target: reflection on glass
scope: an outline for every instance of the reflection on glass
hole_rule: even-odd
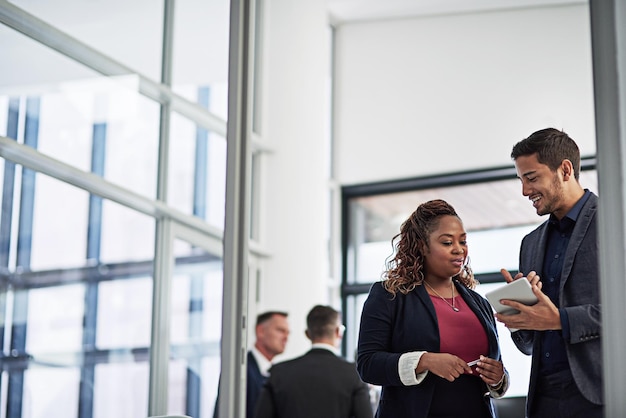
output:
[[[224,137],[199,127],[189,120],[177,114],[173,114],[171,122],[171,139],[169,155],[170,161],[168,186],[168,203],[182,212],[199,217],[220,230],[224,229],[225,205],[226,149],[226,141]]]
[[[175,241],[176,263],[171,292],[171,357],[169,373],[169,413],[189,415],[200,418],[211,418],[215,402],[220,371],[220,348],[222,309],[222,281],[223,273],[221,260],[199,248],[179,240]]]
[[[78,402],[79,393],[80,371],[77,367],[64,367],[66,368],[39,366],[33,361],[33,366],[24,372],[24,391],[29,394],[24,400],[22,408],[22,417],[40,418],[54,416],[69,418],[74,418],[78,416],[76,406]]]
[[[0,136],[7,136],[7,121],[9,113],[8,112],[9,104],[9,100],[7,96],[0,96]]]
[[[97,365],[95,369],[93,418],[108,418],[112,417],[125,418],[148,417],[148,389],[149,367],[147,362],[133,363],[130,352],[128,358],[123,360],[119,363],[112,362]]]
[[[0,87],[5,87],[0,97],[0,122],[4,121],[0,132],[14,132],[13,138],[50,156],[84,171],[92,171],[108,180],[147,197],[154,197],[156,193],[156,179],[159,126],[159,104],[139,94],[139,78],[132,74],[113,77],[104,77],[90,69],[4,26],[0,26],[0,38],[4,46],[3,57],[12,63],[11,68],[0,69]],[[13,107],[10,122],[8,105],[9,101]],[[34,56],[38,63],[32,62]]]
[[[54,411],[56,416],[77,417],[79,408],[82,414],[107,417],[109,409],[119,417],[146,416],[152,305],[152,281],[154,234],[143,233],[148,228],[154,232],[154,219],[109,201],[105,201],[84,191],[41,174],[14,165],[15,189],[20,191],[20,200],[11,194],[4,195],[11,203],[3,208],[1,257],[5,264],[0,277],[0,305],[3,331],[3,396],[11,400],[11,408],[20,409],[23,417],[44,418]],[[106,264],[100,254],[105,252],[110,253]],[[106,250],[114,247],[118,253]]]
[[[39,355],[44,356],[54,354],[72,353],[82,349],[82,323],[84,312],[84,305],[85,289],[82,283],[48,288],[33,289],[28,292],[28,314],[24,323],[28,330],[26,345],[26,352],[37,359]],[[16,317],[14,321],[15,326],[21,321]]]
[[[173,59],[172,84],[174,91],[191,101],[199,104],[223,120],[227,118],[227,91],[230,1],[224,0],[200,1],[185,0],[177,1],[174,17],[175,32],[173,49],[174,53]]]
[[[131,2],[116,0],[101,2],[88,2],[64,0],[55,3],[23,0],[11,0],[11,2],[37,18],[46,22],[93,48],[98,50],[136,72],[156,80],[160,79],[160,70],[162,46],[163,0],[140,1],[136,0]]]
[[[138,93],[138,79],[134,76],[112,78],[97,78],[65,81],[56,85],[54,90],[40,92],[39,127],[40,136],[38,147],[40,151],[64,162],[86,171],[92,171],[97,161],[101,166],[99,175],[110,181],[139,194],[153,198],[156,194],[159,105]]]
[[[153,259],[155,232],[155,220],[135,211],[110,201],[104,200],[102,207],[101,233],[102,237],[100,260],[104,263],[116,263],[128,261],[148,262]]]
[[[99,349],[141,347],[148,347],[150,343],[152,296],[152,277],[147,277],[121,280],[113,280],[99,283],[98,295],[99,299],[97,316],[98,320],[97,327],[96,344]]]
[[[42,174],[36,174],[33,193],[34,205],[32,209],[33,213],[32,248],[31,268],[35,270],[47,270],[55,268],[63,268],[84,266],[86,262],[85,250],[87,241],[89,193]],[[21,212],[25,217],[30,208],[22,207]],[[58,203],[63,201],[63,205]]]

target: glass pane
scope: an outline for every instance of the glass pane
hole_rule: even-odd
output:
[[[347,262],[348,283],[367,283],[379,280],[385,268],[385,261],[394,252],[390,241],[400,230],[401,225],[416,208],[419,204],[432,199],[443,199],[452,204],[463,221],[468,234],[469,252],[475,274],[499,272],[500,268],[516,270],[518,261],[519,246],[523,236],[548,218],[544,216],[539,218],[526,197],[522,196],[518,179],[507,180],[377,195],[353,198],[348,202],[349,218],[349,242]],[[596,170],[587,170],[582,172],[580,181],[583,186],[597,193]]]
[[[38,148],[41,152],[86,171],[92,171],[92,160],[102,161],[102,170],[99,174],[108,180],[132,191],[150,197],[156,196],[156,180],[159,119],[159,105],[136,92],[139,84],[135,76],[124,78],[111,79],[101,78],[64,82],[58,92],[44,92],[41,96],[39,131],[40,136]]]
[[[86,262],[86,254],[89,196],[87,192],[42,174],[35,174],[34,208],[33,219],[31,269],[40,270],[84,266]],[[58,203],[63,201],[63,205]],[[24,207],[24,211],[29,210]]]
[[[97,316],[98,320],[97,327],[96,345],[100,349],[118,348],[149,347],[151,334],[152,284],[152,277],[108,281],[99,283],[98,295],[99,299]]]
[[[199,1],[189,0],[176,1],[174,32],[173,59],[173,90],[191,101],[198,103],[222,119],[227,119],[227,91],[228,69],[229,24],[230,2],[226,0]]]
[[[78,367],[40,367],[36,365],[24,372],[24,390],[28,395],[22,407],[22,417],[37,418],[46,418],[53,416],[68,418],[77,417],[77,408],[79,391],[80,373]]]
[[[147,362],[133,363],[131,353],[128,353],[128,359],[120,363],[113,362],[97,365],[95,369],[95,380],[94,407],[93,418],[135,418],[148,416],[148,396],[149,366]]]
[[[102,210],[102,228],[101,261],[105,263],[116,263],[130,261],[138,261],[149,264],[154,257],[155,235],[155,223],[154,219],[111,201],[104,200]]]
[[[11,66],[3,66],[0,70],[0,84],[3,88],[3,94],[17,96],[21,94],[36,95],[46,91],[56,91],[64,81],[97,78],[100,74],[49,48],[15,31],[4,25],[0,25],[0,39],[2,43],[3,60],[11,62]],[[46,6],[52,6],[61,13],[65,13],[57,2],[55,5],[50,4]],[[46,5],[46,2],[36,2],[28,1],[33,5]]]
[[[0,136],[7,136],[7,124],[9,104],[9,98],[6,96],[0,96]],[[2,33],[0,29],[0,37]]]
[[[81,284],[70,285],[30,290],[28,296],[28,314],[26,323],[27,329],[26,352],[39,360],[47,355],[73,353],[82,349],[82,325],[84,310],[85,287]],[[16,316],[14,324],[19,324],[19,318]]]
[[[170,162],[169,173],[168,204],[185,213],[199,217],[220,230],[224,229],[225,206],[226,148],[226,141],[224,137],[200,128],[196,124],[177,114],[173,114],[171,124],[171,140],[169,154]]]
[[[10,2],[31,14],[130,68],[135,72],[143,74],[155,80],[159,80],[162,51],[163,0],[135,0],[131,2],[120,0],[111,0],[103,2],[68,0],[53,2],[22,0],[14,0]]]
[[[216,398],[220,371],[220,349],[222,306],[222,285],[223,273],[221,260],[198,248],[177,239],[175,243],[176,253],[176,263],[171,292],[172,313],[171,318],[171,359],[169,373],[169,413],[188,415],[199,418],[211,418]]]
[[[7,398],[15,408],[22,408],[22,417],[49,417],[51,408],[61,416],[76,417],[80,406],[96,416],[106,417],[111,409],[116,416],[132,418],[146,415],[152,304],[152,280],[154,241],[154,219],[89,194],[85,191],[17,165],[16,189],[20,197],[4,211],[11,212],[12,227],[4,230],[2,239],[9,244],[12,256],[0,285],[9,277],[13,283],[8,291],[3,284],[0,289],[0,320],[3,353],[12,355],[3,357],[3,378],[13,383],[3,385],[0,403],[6,404]],[[101,253],[106,254],[107,264],[103,263]]]

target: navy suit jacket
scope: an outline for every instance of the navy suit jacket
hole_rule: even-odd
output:
[[[355,364],[347,361],[324,348],[314,348],[301,357],[273,365],[270,371],[270,376],[262,391],[257,406],[255,418],[372,418],[372,409],[368,387],[359,377]]]
[[[570,331],[569,339],[565,341],[567,357],[573,377],[583,396],[595,404],[602,404],[603,399],[602,382],[601,313],[600,307],[597,230],[597,196],[592,193],[579,214],[566,251],[560,280],[559,299],[559,307],[567,311]],[[542,270],[548,235],[548,220],[523,239],[521,246],[519,271],[525,274],[534,270],[542,277]],[[526,410],[531,410],[536,391],[539,372],[540,340],[541,332],[529,331],[519,331],[512,334],[513,341],[521,351],[532,356],[531,376]]]
[[[266,377],[261,374],[257,361],[250,350],[247,355],[247,379],[246,402],[246,418],[253,418],[255,407],[263,385],[265,383]],[[215,404],[213,418],[218,418],[219,394],[219,386],[218,389],[218,395]]]
[[[362,312],[358,346],[357,368],[363,381],[382,387],[377,414],[377,418],[398,418],[403,417],[426,418],[434,392],[436,376],[429,373],[419,385],[406,386],[401,382],[398,370],[399,359],[403,353],[419,351],[440,352],[439,330],[435,308],[424,286],[418,286],[407,294],[397,293],[394,297],[384,289],[381,282],[376,282],[371,288]],[[476,315],[486,332],[489,348],[488,357],[500,360],[501,356],[499,348],[496,324],[491,306],[482,296],[455,281],[456,290]],[[494,415],[493,404],[489,396],[484,396],[485,401]]]

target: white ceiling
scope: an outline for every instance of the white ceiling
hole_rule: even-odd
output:
[[[331,20],[334,24],[368,20],[393,19],[410,17],[479,12],[531,7],[541,7],[559,5],[588,3],[588,0],[328,0]]]

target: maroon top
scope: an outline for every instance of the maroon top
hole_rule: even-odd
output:
[[[438,296],[430,295],[437,315],[440,335],[440,352],[454,354],[468,362],[479,359],[480,355],[487,355],[488,351],[488,342],[487,335],[482,325],[475,314],[460,296],[454,297],[454,306],[460,311],[456,312],[451,308],[452,302],[452,298],[446,298],[447,304]]]

